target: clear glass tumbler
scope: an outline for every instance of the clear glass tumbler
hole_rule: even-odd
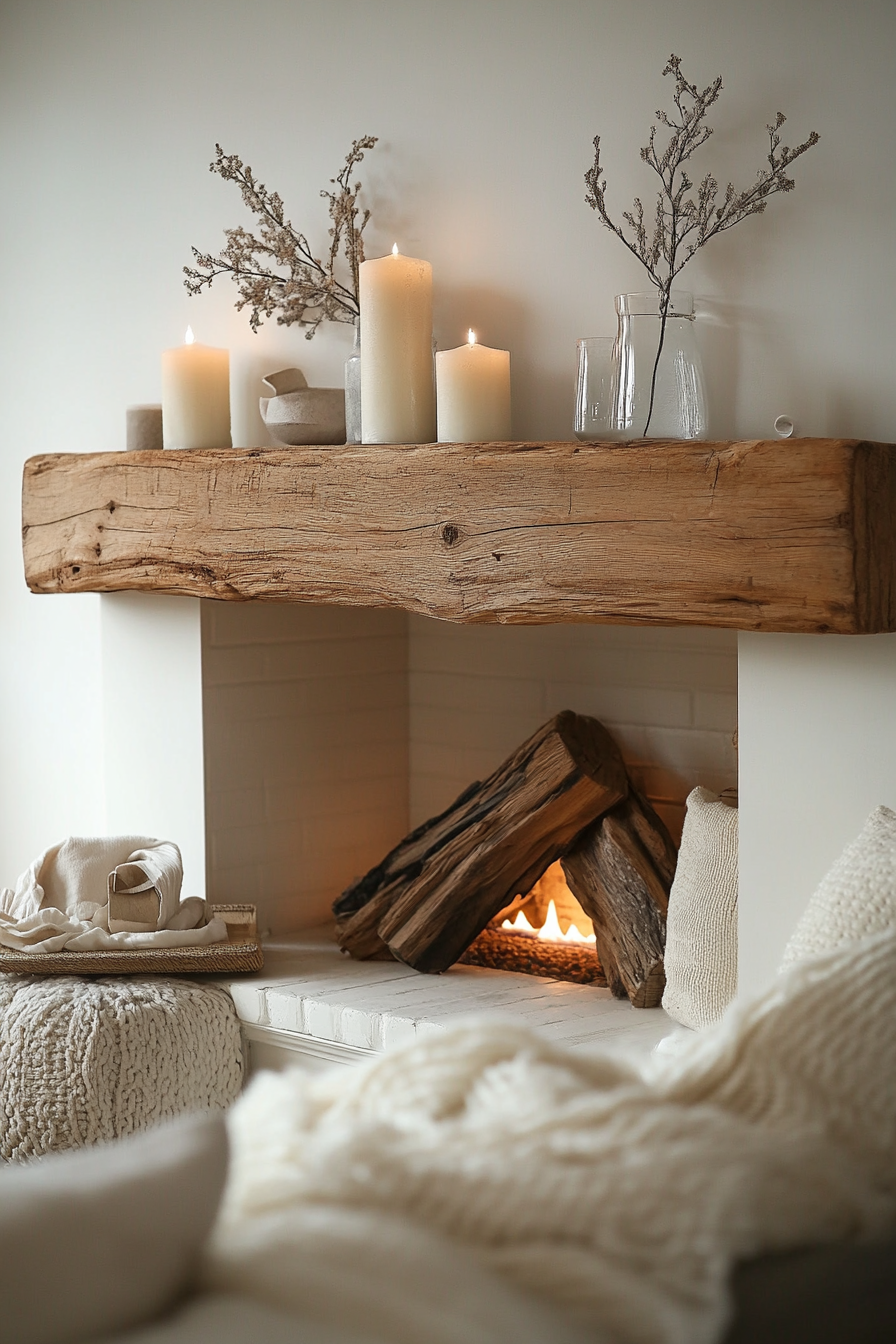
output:
[[[577,340],[577,375],[574,432],[579,440],[604,440],[620,436],[615,433],[616,379],[615,340],[611,337],[594,337]]]
[[[707,423],[704,375],[694,332],[694,304],[692,294],[672,289],[664,332],[660,315],[658,291],[622,294],[615,299],[619,327],[616,344],[617,382],[615,392],[614,423],[615,438],[665,438],[691,440],[706,438]]]
[[[361,435],[361,370],[360,323],[359,319],[355,321],[353,349],[352,353],[345,362],[345,392],[346,444],[360,444],[362,440]]]

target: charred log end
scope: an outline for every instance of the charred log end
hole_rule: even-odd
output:
[[[651,1008],[660,1006],[665,986],[664,962],[661,957],[650,969],[642,984],[636,989],[629,991],[628,996],[633,1008]]]
[[[337,918],[337,941],[342,950],[349,953],[355,960],[393,960],[393,954],[380,936],[378,930],[382,908],[377,901],[373,901],[356,913]]]
[[[629,790],[629,782],[626,768],[620,750],[614,739],[601,722],[589,716],[579,715],[572,711],[564,710],[554,718],[553,727],[572,760],[581,772],[593,780],[609,793],[615,794],[618,800],[625,799]]]

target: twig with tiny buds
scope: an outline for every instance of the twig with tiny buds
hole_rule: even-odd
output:
[[[698,250],[710,240],[752,215],[763,214],[772,195],[793,190],[795,183],[786,173],[792,163],[820,140],[815,130],[795,149],[783,144],[779,133],[786,119],[779,111],[774,124],[767,127],[769,138],[768,166],[759,170],[753,186],[738,192],[730,181],[720,201],[718,180],[708,172],[696,188],[684,165],[714,132],[704,121],[723,88],[720,76],[702,90],[683,77],[680,58],[672,54],[662,74],[675,77],[674,112],[656,111],[657,122],[670,132],[664,149],[657,144],[657,125],[651,127],[647,145],[641,149],[641,158],[658,176],[662,185],[657,195],[652,230],[647,228],[643,203],[636,196],[631,210],[622,214],[630,234],[612,220],[607,207],[599,135],[594,138],[594,164],[586,173],[586,203],[596,211],[603,225],[615,234],[644,267],[657,290],[660,332],[653,372],[645,437],[652,419],[658,370],[665,337],[673,281]]]
[[[235,155],[226,155],[219,144],[209,170],[239,186],[244,204],[259,219],[257,236],[240,227],[225,230],[226,244],[219,254],[204,253],[192,247],[196,267],[184,267],[185,285],[190,295],[198,295],[220,275],[229,275],[238,287],[237,311],[250,307],[250,328],[257,333],[264,319],[276,316],[280,325],[302,324],[311,340],[322,321],[354,322],[359,315],[358,270],[364,258],[363,233],[371,214],[357,204],[361,182],[351,183],[352,172],[377,142],[377,137],[366,136],[354,141],[339,174],[330,181],[334,190],[319,193],[329,202],[330,228],[330,251],[325,261],[315,257],[305,235],[285,217],[283,199],[256,180],[251,168]],[[349,274],[344,282],[337,279],[337,266],[343,253]]]

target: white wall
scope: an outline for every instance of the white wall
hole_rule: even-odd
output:
[[[771,635],[739,634],[740,803],[740,988],[745,994],[767,982],[776,970],[789,937],[812,892],[847,842],[855,838],[870,812],[882,803],[896,810],[896,634],[858,637]]]
[[[201,625],[199,600],[125,592],[101,596],[102,728],[105,812],[96,829],[105,834],[139,834],[174,839],[181,849],[184,868],[183,894],[206,896],[206,830],[204,776]]]
[[[896,439],[896,383],[891,374],[896,182],[889,166],[896,6],[868,0],[845,9],[839,0],[760,0],[737,6],[703,0],[563,0],[551,4],[509,0],[387,0],[375,5],[362,0],[157,0],[152,5],[108,0],[5,0],[0,10],[0,284],[4,353],[0,363],[0,880],[9,880],[40,847],[67,832],[94,829],[104,815],[99,603],[91,598],[33,598],[23,589],[18,531],[21,464],[30,453],[120,448],[127,404],[159,398],[159,350],[179,342],[189,320],[201,339],[232,348],[235,443],[264,442],[255,404],[264,371],[299,362],[313,382],[338,382],[351,332],[337,327],[310,342],[271,323],[253,338],[225,283],[191,301],[180,284],[190,245],[216,248],[225,226],[250,222],[233,187],[206,172],[216,141],[247,159],[321,251],[327,244],[320,196],[352,137],[369,132],[382,138],[362,171],[375,217],[368,236],[371,255],[399,243],[435,264],[437,333],[443,346],[455,344],[472,323],[484,341],[513,350],[515,434],[523,438],[568,437],[575,338],[613,331],[612,295],[644,284],[636,264],[582,203],[593,133],[601,131],[616,210],[652,187],[636,153],[668,89],[659,72],[672,49],[699,82],[723,73],[726,89],[704,165],[747,182],[762,159],[764,125],[781,106],[794,139],[817,128],[822,144],[797,166],[797,191],[722,239],[692,264],[687,281],[701,299],[701,337],[711,390],[711,431],[722,438],[768,434],[775,415],[786,411],[803,432]],[[595,667],[614,636],[596,629],[584,637]],[[675,661],[675,635],[659,632],[655,647]]]

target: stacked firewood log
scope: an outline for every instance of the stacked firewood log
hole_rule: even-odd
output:
[[[393,957],[423,972],[441,972],[456,962],[496,915],[518,896],[527,894],[554,861],[561,859],[567,883],[595,927],[597,960],[613,993],[641,1007],[655,1006],[662,996],[666,908],[676,860],[675,846],[661,820],[632,784],[618,748],[608,731],[595,719],[564,711],[542,726],[485,781],[472,784],[446,811],[415,829],[373,869],[347,889],[334,903],[340,945],[355,958]]]

